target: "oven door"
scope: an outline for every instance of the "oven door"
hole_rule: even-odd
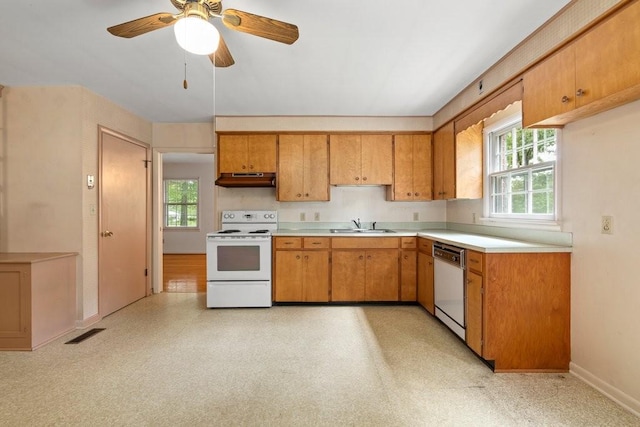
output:
[[[223,236],[207,236],[206,256],[207,260],[207,281],[260,281],[271,280],[271,236]]]

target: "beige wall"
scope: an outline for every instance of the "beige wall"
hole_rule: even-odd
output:
[[[3,94],[6,104],[5,142],[6,158],[5,184],[0,203],[7,207],[6,213],[1,219],[3,232],[0,236],[0,250],[16,252],[78,251],[78,318],[80,323],[98,314],[98,277],[97,273],[98,247],[98,217],[91,208],[99,206],[97,189],[90,190],[85,186],[87,174],[98,177],[98,125],[103,125],[145,142],[151,142],[151,124],[138,118],[102,97],[78,86],[60,86],[56,87],[33,87],[5,88]]]

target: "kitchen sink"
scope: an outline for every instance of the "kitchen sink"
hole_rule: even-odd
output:
[[[339,229],[330,229],[331,234],[332,233],[356,233],[377,234],[390,233],[394,233],[395,231],[388,229],[353,229],[341,228]]]

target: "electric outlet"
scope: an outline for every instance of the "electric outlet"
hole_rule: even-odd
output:
[[[613,217],[611,216],[602,216],[601,233],[604,234],[613,234]]]
[[[301,212],[300,215],[300,221],[306,221],[306,214],[303,212]]]
[[[320,214],[319,212],[315,212],[314,215],[314,221],[320,221]]]
[[[419,212],[414,212],[413,215],[413,221],[419,221]]]

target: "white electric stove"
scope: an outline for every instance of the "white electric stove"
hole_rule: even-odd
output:
[[[277,230],[277,211],[222,211],[221,230],[207,234],[206,254],[207,260],[207,307],[213,308],[252,307],[270,307],[272,303],[271,232]]]

